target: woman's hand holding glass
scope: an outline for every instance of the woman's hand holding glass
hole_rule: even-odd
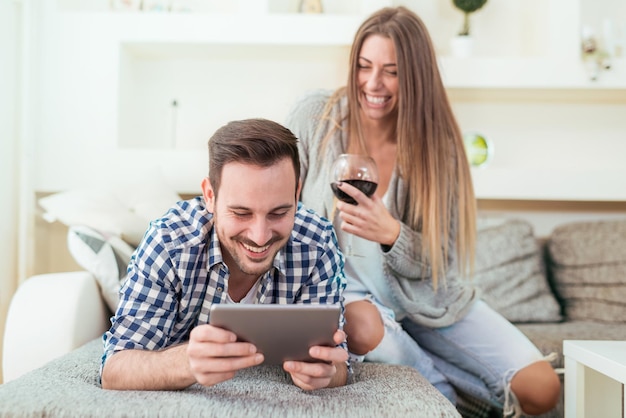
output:
[[[343,191],[342,185],[347,184],[360,191],[364,196],[372,196],[378,185],[378,170],[375,162],[370,156],[359,154],[340,154],[334,162],[331,171],[331,188],[337,199],[352,205],[360,204],[351,196]],[[344,252],[348,256],[357,256],[353,251],[352,240],[352,234],[348,238]]]
[[[332,180],[331,187],[339,200],[337,207],[342,222],[341,229],[350,234],[345,250],[346,256],[355,256],[352,247],[352,235],[356,235],[364,239],[390,246],[394,243],[400,233],[400,225],[390,214],[379,197],[375,195],[379,179],[378,169],[373,159],[367,155],[349,154],[341,154],[334,163],[332,169]]]
[[[400,234],[400,222],[392,216],[385,206],[381,199],[375,195],[369,197],[356,188],[347,183],[343,183],[339,186],[343,192],[351,196],[358,203],[355,205],[339,201],[336,207],[339,212],[339,216],[342,220],[341,229],[346,232],[357,236],[383,245],[392,246]]]

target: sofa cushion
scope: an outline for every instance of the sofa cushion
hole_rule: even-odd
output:
[[[125,391],[103,390],[97,381],[103,343],[98,339],[32,372],[0,386],[0,416],[38,417],[47,416],[114,417],[130,416],[135,417],[207,417],[226,418],[279,417],[290,418],[339,416],[349,418],[392,416],[443,417],[461,418],[454,406],[414,369],[404,366],[370,363],[355,363],[354,383],[338,388],[304,391],[292,384],[288,375],[278,366],[259,366],[239,371],[234,378],[211,387],[204,387],[197,384],[180,391]]]
[[[115,312],[119,301],[119,292],[121,283],[126,276],[127,268],[134,249],[119,237],[114,235],[104,234],[85,226],[70,226],[68,233],[68,250],[78,264],[93,275],[99,286],[104,301],[111,312]]]
[[[612,220],[610,221],[593,221],[569,223],[558,227],[552,233],[548,241],[549,263],[556,292],[563,302],[565,314],[569,320],[591,320],[621,323],[626,322],[626,220]]]
[[[547,279],[542,246],[534,236],[532,227],[528,222],[518,219],[506,219],[495,223],[479,224],[476,248],[475,272],[473,282],[480,292],[483,300],[510,321],[515,322],[553,322],[562,320],[560,305],[551,290]]]

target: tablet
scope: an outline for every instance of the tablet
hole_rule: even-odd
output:
[[[335,346],[333,336],[339,326],[340,305],[298,304],[213,304],[210,311],[209,324],[232,331],[238,336],[238,340],[250,342],[256,346],[258,351],[264,354],[264,364],[282,364],[285,360],[306,361],[319,361],[311,358],[308,353],[309,348],[314,345]]]

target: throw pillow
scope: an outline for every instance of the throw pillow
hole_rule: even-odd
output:
[[[552,260],[556,265],[567,266],[582,266],[616,264],[626,263],[626,218],[621,220],[573,222],[559,226],[553,230],[549,240],[549,249]]]
[[[498,223],[490,223],[479,227],[477,235],[475,270],[473,282],[485,302],[511,322],[557,322],[562,320],[561,308],[548,283],[544,262],[542,247],[534,236],[532,227],[528,222],[518,219],[508,219]]]
[[[551,234],[548,245],[552,275],[557,293],[563,301],[565,314],[569,320],[589,320],[618,323],[626,323],[626,220],[574,222],[559,226]]]
[[[100,288],[103,299],[111,312],[115,313],[119,300],[119,291],[121,283],[126,276],[126,271],[134,249],[125,242],[119,236],[103,234],[91,228],[84,226],[70,226],[68,234],[68,246],[70,253],[78,264],[94,276]]]
[[[149,225],[149,220],[133,212],[111,192],[99,189],[75,189],[58,193],[39,199],[39,203],[44,210],[44,218],[51,222],[58,220],[69,227],[79,225],[84,225],[107,234],[117,235],[133,246],[138,245]]]

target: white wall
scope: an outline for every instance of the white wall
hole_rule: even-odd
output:
[[[17,131],[18,106],[17,97],[19,79],[17,71],[18,67],[18,5],[13,0],[0,0],[0,93],[0,147],[0,238],[0,295],[0,360],[4,331],[5,317],[11,297],[17,285],[17,248],[18,244],[17,235],[17,183],[18,138]],[[0,377],[2,374],[2,367],[0,362]]]

